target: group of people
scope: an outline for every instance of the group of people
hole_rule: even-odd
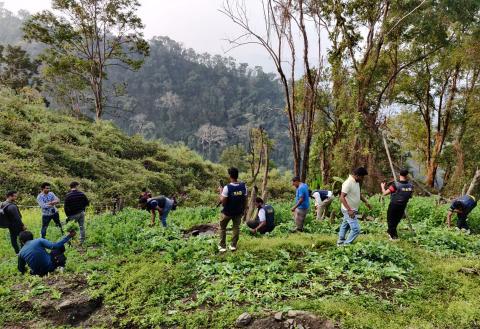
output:
[[[63,235],[64,233],[59,212],[57,208],[61,200],[51,191],[51,184],[46,182],[41,184],[41,191],[37,197],[37,202],[42,212],[42,225],[40,233],[41,238],[35,239],[32,232],[28,231],[22,220],[22,215],[16,202],[19,194],[15,191],[7,192],[5,201],[0,204],[0,221],[1,227],[9,229],[11,244],[15,252],[18,256],[18,269],[23,274],[26,270],[26,264],[30,269],[31,273],[37,275],[44,275],[55,270],[56,268],[65,266],[66,258],[64,254],[65,250],[64,245],[77,233],[74,231],[69,232],[62,239],[55,243],[46,239],[47,229],[52,219]],[[79,182],[71,182],[69,191],[66,195],[64,201],[64,209],[66,217],[66,222],[75,221],[79,224],[80,230],[80,245],[85,241],[85,209],[89,205],[89,201],[86,195],[78,189]],[[49,254],[46,249],[52,250]]]
[[[366,207],[371,209],[371,205],[361,192],[361,184],[368,173],[365,168],[359,167],[353,171],[343,183],[340,191],[318,190],[311,191],[306,183],[301,182],[300,177],[294,177],[291,184],[296,188],[295,205],[291,208],[297,232],[302,232],[304,228],[304,222],[310,207],[310,198],[315,199],[316,218],[322,221],[328,208],[336,196],[339,196],[343,218],[339,229],[337,245],[342,246],[348,245],[354,242],[360,233],[361,229],[358,217],[359,204],[363,201]],[[217,249],[221,252],[226,252],[226,230],[228,223],[232,220],[232,238],[229,249],[234,252],[237,248],[241,221],[247,208],[247,188],[245,183],[238,181],[238,170],[231,167],[228,171],[231,183],[219,188],[220,202],[223,206],[220,222],[220,242]],[[390,201],[387,212],[387,233],[390,240],[398,239],[397,227],[404,216],[408,202],[413,195],[414,187],[408,177],[408,170],[402,169],[399,173],[399,180],[389,184],[382,182],[380,186],[382,194],[386,196],[390,195]],[[256,198],[255,203],[258,210],[258,214],[255,219],[245,222],[252,234],[270,232],[275,228],[274,210],[272,206],[264,203],[261,198]],[[447,214],[447,224],[450,228],[453,214],[457,214],[457,228],[468,230],[467,216],[475,208],[477,203],[474,197],[470,195],[465,195],[453,201]]]
[[[77,232],[71,231],[56,243],[46,240],[47,228],[52,220],[64,235],[58,207],[60,200],[51,190],[51,184],[45,182],[40,186],[41,191],[37,198],[38,204],[42,211],[41,238],[36,239],[23,223],[21,213],[16,203],[18,195],[17,191],[9,191],[4,202],[0,204],[0,227],[8,228],[12,246],[18,256],[18,268],[21,273],[25,273],[27,264],[32,274],[44,275],[64,266],[66,261],[64,246]],[[360,233],[361,229],[358,218],[358,210],[362,200],[370,210],[370,204],[361,192],[361,184],[368,172],[364,167],[358,167],[343,183],[339,191],[319,190],[310,191],[306,183],[301,182],[300,177],[294,177],[291,184],[296,188],[295,205],[291,208],[297,232],[303,232],[305,219],[310,207],[310,198],[314,199],[317,220],[322,220],[335,197],[339,195],[343,219],[339,229],[337,245],[342,246],[352,244]],[[233,167],[228,169],[230,181],[227,185],[219,187],[219,202],[222,206],[220,225],[220,241],[218,248],[221,253],[227,251],[226,232],[228,224],[232,221],[232,237],[229,249],[235,252],[238,243],[241,223],[246,214],[248,200],[246,184],[238,180],[239,170]],[[391,240],[398,239],[397,226],[404,216],[407,205],[414,192],[414,185],[408,180],[408,170],[401,170],[399,180],[389,184],[382,182],[380,187],[383,195],[391,198],[387,213],[388,235]],[[89,203],[87,196],[78,189],[80,183],[72,182],[64,200],[64,209],[67,221],[76,221],[80,228],[80,245],[85,242],[85,210]],[[155,224],[157,212],[161,223],[166,228],[169,211],[175,210],[177,203],[175,199],[163,196],[153,197],[151,192],[144,188],[139,198],[140,206],[151,213],[151,226]],[[255,202],[257,210],[256,218],[247,220],[246,224],[252,234],[265,234],[275,229],[275,212],[273,207],[265,203],[262,198],[256,197]],[[457,214],[457,226],[461,229],[468,229],[467,216],[478,204],[472,195],[465,195],[453,201],[447,215],[447,223],[450,228],[453,214]],[[46,249],[52,250],[49,254]]]

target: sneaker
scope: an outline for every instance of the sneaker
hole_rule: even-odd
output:
[[[224,247],[221,247],[219,244],[218,249],[218,251],[222,253],[227,251],[228,250]]]
[[[344,242],[343,241],[339,241],[338,243],[337,241],[337,247],[344,246]]]
[[[57,272],[62,273],[64,273],[64,267],[60,267],[62,266],[58,267],[57,267],[56,271],[57,269]]]
[[[234,246],[230,245],[229,247],[230,251],[235,251],[238,249]]]

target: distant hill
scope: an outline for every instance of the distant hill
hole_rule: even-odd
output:
[[[150,40],[151,53],[140,70],[136,72],[123,70],[110,72],[110,84],[125,85],[129,95],[115,98],[115,108],[108,117],[129,134],[138,133],[149,139],[161,139],[168,143],[181,142],[200,153],[209,160],[217,161],[223,149],[228,146],[238,144],[248,145],[248,128],[263,126],[275,141],[275,146],[271,156],[276,165],[289,168],[292,161],[287,119],[283,112],[284,103],[282,90],[274,74],[263,72],[261,67],[250,68],[246,63],[239,64],[232,58],[218,55],[200,54],[167,37],[156,37]],[[21,23],[30,15],[25,10],[16,15],[3,8],[0,3],[0,44],[18,44],[35,56],[42,50],[39,44],[28,44],[22,41]],[[53,107],[57,107],[54,100],[47,96]],[[88,112],[89,106],[85,103],[84,110]],[[211,136],[205,136],[206,131]]]
[[[181,191],[186,191],[193,202],[209,200],[212,195],[209,191],[215,188],[220,175],[225,175],[225,171],[221,166],[204,161],[199,155],[184,146],[167,146],[157,142],[147,141],[137,135],[130,137],[107,121],[96,123],[88,119],[76,119],[71,116],[48,110],[44,107],[41,97],[33,91],[26,95],[14,95],[11,91],[3,89],[0,93],[0,190],[2,194],[7,190],[16,189],[23,194],[22,202],[33,203],[33,197],[38,193],[40,184],[45,180],[53,184],[53,190],[62,196],[67,192],[68,184],[73,180],[78,180],[94,202],[100,205],[110,204],[112,196],[119,194],[130,204],[135,204],[141,187],[147,187],[155,193],[168,195]]]

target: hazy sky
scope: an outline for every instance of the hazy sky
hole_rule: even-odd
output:
[[[218,11],[222,6],[224,0],[140,0],[141,6],[138,13],[146,26],[145,35],[148,39],[154,36],[167,36],[199,52],[207,52],[235,57],[238,62],[248,62],[251,66],[260,65],[267,71],[274,71],[274,67],[263,49],[258,46],[250,45],[238,48],[226,54],[225,51],[229,49],[229,43],[223,39],[231,38],[240,35],[241,31],[226,17]],[[51,0],[0,0],[6,9],[16,12],[22,8],[32,12],[50,8]],[[252,22],[261,23],[262,18],[258,0],[246,0]]]

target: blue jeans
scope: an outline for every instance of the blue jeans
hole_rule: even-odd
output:
[[[57,227],[59,227],[61,231],[62,235],[64,234],[62,226],[60,220],[58,211],[53,214],[49,215],[42,215],[42,220],[41,237],[44,238],[46,237],[46,232],[51,220],[53,220]]]
[[[347,210],[341,209],[343,216],[343,220],[340,226],[338,244],[350,244],[357,238],[360,233],[360,226],[357,218],[357,214],[355,210],[355,216],[352,220]],[[345,240],[348,230],[351,231],[347,239]]]
[[[172,208],[173,204],[173,200],[171,200],[167,198],[161,216],[161,222],[163,227],[167,227],[167,222],[166,224],[167,217],[169,213]]]

